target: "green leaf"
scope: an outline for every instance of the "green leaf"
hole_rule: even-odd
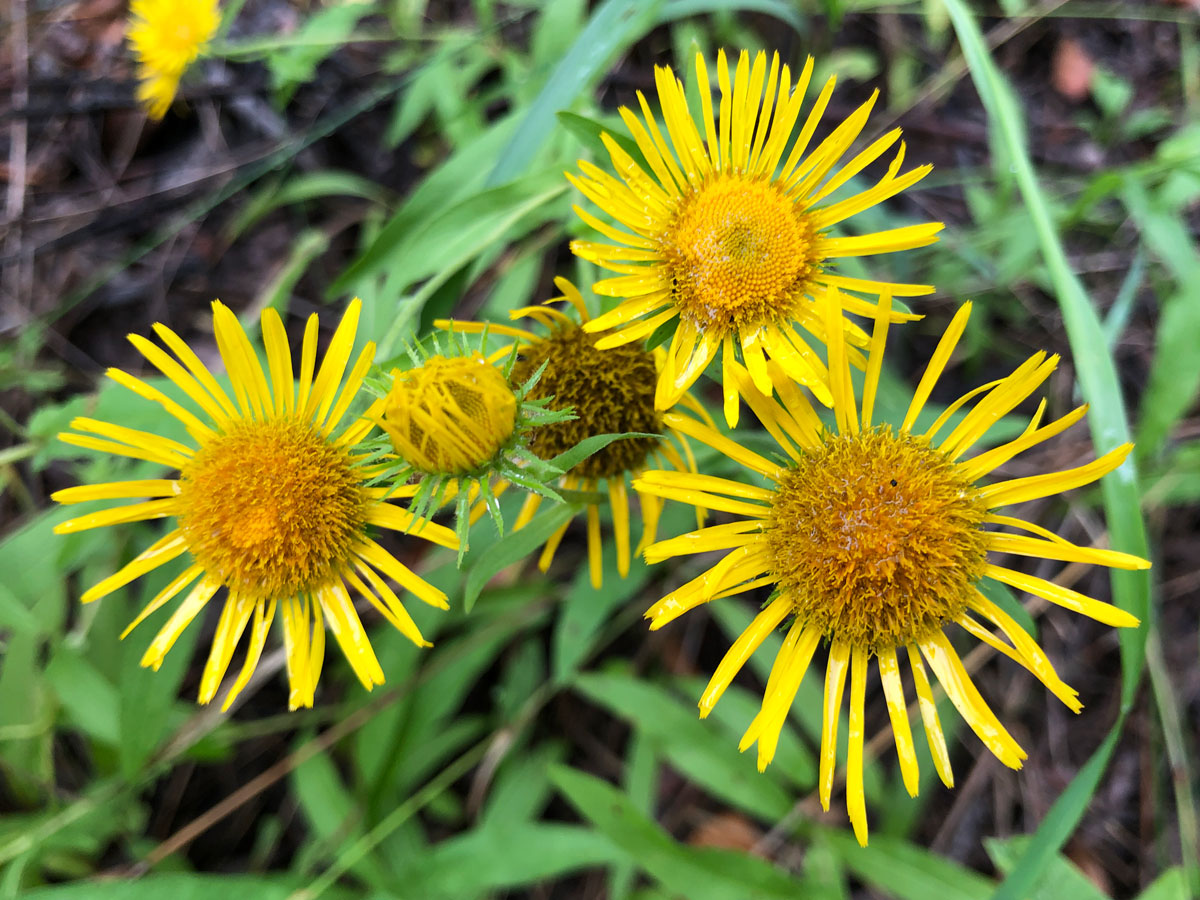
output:
[[[799,9],[803,8],[802,4],[789,3],[782,0],[669,0],[663,8],[660,19],[663,23],[674,20],[714,12],[731,11],[743,15],[752,11],[769,15],[786,23],[799,34],[804,34],[807,30],[806,21]]]
[[[900,900],[929,900],[932,896],[942,900],[989,900],[995,887],[993,882],[971,870],[907,841],[873,834],[866,847],[860,847],[850,832],[821,828],[821,835],[837,853],[845,867],[861,879]]]
[[[275,210],[306,201],[336,196],[356,197],[378,203],[385,203],[389,194],[381,185],[352,173],[333,170],[324,170],[315,172],[294,174],[281,183],[270,184],[251,195],[223,231],[223,239],[230,244],[245,231]]]
[[[58,645],[45,671],[46,682],[56,691],[59,702],[68,714],[70,724],[99,741],[115,747],[119,741],[119,701],[115,686],[75,649],[64,642]]]
[[[464,611],[469,614],[488,581],[506,567],[519,562],[529,556],[543,544],[562,526],[582,510],[582,504],[564,503],[555,506],[535,518],[521,530],[510,533],[483,552],[467,576],[463,596]]]
[[[577,465],[615,441],[619,440],[637,438],[658,438],[662,435],[637,432],[595,435],[581,441],[574,447],[554,457],[546,462],[560,471],[568,472]]]
[[[1090,404],[1089,417],[1098,453],[1128,442],[1130,434],[1115,364],[1106,347],[1102,326],[1080,280],[1072,270],[1047,207],[1025,145],[1023,120],[1013,95],[990,56],[972,12],[962,0],[942,0],[948,10],[974,82],[988,112],[990,123],[1004,150],[1033,225],[1062,313],[1084,397]],[[1133,700],[1145,661],[1147,628],[1143,627],[1119,632],[1122,666],[1122,712],[1106,739],[1058,800],[1039,827],[1029,849],[998,889],[995,900],[1019,900],[1027,894],[1076,826],[1099,781]],[[1136,467],[1132,458],[1100,482],[1112,547],[1146,557],[1149,548],[1141,514]],[[1149,608],[1149,580],[1147,572],[1113,571],[1111,577],[1115,604],[1145,621]]]
[[[693,900],[746,900],[749,896],[759,900],[794,900],[798,897],[817,899],[820,895],[767,862],[751,856],[724,850],[690,848],[677,843],[657,825],[636,809],[628,797],[609,784],[575,769],[559,766],[551,769],[550,778],[572,805],[615,845],[630,855],[638,866],[662,883],[667,890]]]
[[[483,180],[482,171],[515,126],[517,120],[509,118],[498,122],[473,141],[454,153],[423,180],[385,224],[374,238],[338,277],[326,292],[326,297],[334,297],[347,292],[355,283],[385,270],[396,251],[448,208],[480,192]],[[394,305],[394,298],[388,298],[389,305]]]
[[[606,134],[614,141],[645,171],[651,170],[635,140],[625,135],[622,127],[619,131],[616,125],[608,126],[594,119],[566,111],[558,111],[557,120],[599,159],[607,159],[609,154],[601,138],[601,134]]]
[[[363,812],[354,801],[351,793],[329,756],[323,752],[314,754],[294,769],[291,778],[300,807],[313,834],[330,849],[348,844],[362,834]],[[388,872],[375,855],[368,853],[356,862],[352,870],[370,884],[377,887],[387,884],[390,880]]]
[[[638,593],[646,582],[650,570],[644,565],[633,565],[628,576],[622,578],[616,569],[616,553],[606,551],[602,556],[601,588],[592,587],[588,566],[582,566],[576,573],[563,599],[555,625],[552,645],[553,677],[560,684],[568,680],[591,652],[596,634],[614,612]]]
[[[311,80],[319,63],[343,45],[360,19],[374,11],[374,3],[360,2],[342,2],[324,8],[313,14],[291,38],[292,45],[267,55],[266,60],[280,106],[285,105],[299,85]]]
[[[1073,900],[1108,900],[1108,896],[1098,888],[1075,866],[1060,855],[1056,855],[1039,880],[1025,896],[1027,900],[1058,900],[1069,897]],[[1027,852],[1032,836],[1020,835],[1005,839],[984,838],[984,847],[995,866],[1003,874],[1010,873],[1020,858]]]
[[[458,900],[485,892],[499,891],[558,877],[571,871],[610,863],[623,859],[625,854],[604,837],[582,827],[560,824],[497,821],[437,843],[424,854],[401,880],[407,896],[434,899]]]
[[[1154,881],[1138,896],[1135,900],[1189,900],[1186,875],[1182,867],[1176,866],[1167,870]]]
[[[488,186],[501,184],[519,175],[535,158],[556,124],[555,113],[567,107],[605,70],[613,57],[652,27],[663,0],[605,0],[595,10],[586,26],[550,75],[545,85],[524,116],[515,134],[499,156],[487,179]]]
[[[161,900],[166,897],[175,900],[285,900],[296,886],[281,878],[268,878],[238,875],[213,875],[197,873],[181,873],[159,874],[152,873],[133,880],[92,881],[33,889],[25,894],[26,900]]]
[[[686,707],[668,694],[666,688],[629,675],[588,673],[577,677],[573,685],[593,702],[604,707],[650,737],[671,765],[714,796],[763,820],[773,822],[785,816],[792,808],[792,798],[778,785],[774,772],[758,773],[753,756],[739,753],[736,743],[701,720],[694,707]]]
[[[1138,456],[1143,459],[1156,456],[1174,428],[1194,404],[1200,385],[1200,321],[1200,257],[1183,218],[1151,200],[1140,184],[1130,175],[1123,184],[1122,199],[1142,233],[1143,241],[1148,250],[1163,261],[1175,282],[1176,290],[1164,290],[1156,331],[1153,360],[1148,382],[1141,403],[1141,420],[1138,431]]]

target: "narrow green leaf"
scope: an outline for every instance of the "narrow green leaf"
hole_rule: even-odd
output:
[[[806,19],[800,11],[803,5],[776,0],[669,0],[662,9],[661,20],[664,23],[678,19],[715,12],[730,11],[742,14],[753,12],[767,14],[787,24],[799,34],[804,34],[807,29]]]
[[[575,870],[607,864],[624,858],[625,854],[604,837],[586,828],[556,823],[519,823],[498,821],[437,843],[420,858],[409,875],[402,880],[407,896],[441,900],[457,900],[487,892],[500,891],[558,877]]]
[[[344,294],[357,282],[383,271],[392,255],[408,240],[449,207],[462,202],[481,191],[483,179],[482,171],[515,127],[516,119],[509,117],[498,122],[477,138],[454,153],[424,179],[389,219],[374,238],[338,277],[325,293],[328,298]]]
[[[975,872],[905,840],[872,834],[867,847],[860,847],[850,832],[821,828],[821,835],[837,853],[845,867],[864,881],[900,900],[929,900],[932,896],[942,900],[989,900],[995,883]]]
[[[70,724],[97,740],[115,747],[119,741],[118,698],[115,686],[75,649],[64,643],[59,643],[44,673],[47,682],[56,692],[59,702],[67,712]]]
[[[168,897],[172,900],[285,900],[294,888],[286,879],[222,874],[180,873],[160,874],[152,873],[133,880],[89,881],[33,889],[25,894],[26,900],[161,900]]]
[[[990,124],[999,137],[1033,225],[1062,311],[1083,395],[1090,402],[1089,417],[1097,450],[1102,453],[1128,441],[1130,433],[1114,362],[1107,351],[1103,329],[1082,284],[1071,268],[1041,191],[1024,140],[1023,120],[1013,95],[990,56],[972,12],[962,0],[944,0],[974,82],[988,112]],[[1122,666],[1122,711],[1110,734],[1056,802],[1039,827],[1029,850],[1010,872],[996,894],[996,900],[1020,900],[1026,896],[1074,828],[1087,805],[1107,763],[1133,700],[1145,661],[1146,625],[1120,631]],[[1103,480],[1101,486],[1112,547],[1142,556],[1148,555],[1148,544],[1141,514],[1136,467],[1132,458]],[[1149,580],[1147,572],[1114,571],[1111,576],[1115,604],[1145,621],[1149,608]]]
[[[772,822],[784,817],[792,807],[792,798],[778,784],[775,772],[759,774],[752,755],[739,754],[736,743],[700,719],[694,706],[685,706],[668,694],[666,688],[628,675],[589,673],[577,677],[573,685],[592,701],[633,724],[635,728],[649,736],[674,767],[714,796],[765,821]]]
[[[1026,900],[1059,900],[1064,897],[1073,900],[1108,900],[1108,896],[1098,888],[1075,866],[1057,853],[1035,886],[1026,896]],[[1027,852],[1032,836],[1020,835],[1005,839],[987,838],[983,841],[985,849],[997,869],[1003,874],[1010,873],[1020,858]]]
[[[558,121],[584,145],[589,148],[595,157],[603,160],[608,158],[608,151],[601,138],[601,134],[606,134],[614,141],[644,170],[649,171],[649,167],[640,149],[635,141],[624,133],[624,128],[610,127],[594,119],[566,111],[559,111],[557,115]]]
[[[580,504],[564,503],[553,507],[546,512],[535,517],[530,523],[520,530],[509,534],[483,552],[467,576],[463,596],[464,612],[470,613],[487,582],[503,569],[528,557],[543,544],[561,527],[582,510]]]
[[[274,210],[302,202],[336,196],[356,197],[378,203],[385,202],[388,195],[386,190],[375,182],[352,173],[333,170],[324,170],[315,172],[294,174],[281,184],[273,183],[253,193],[223,231],[223,239],[230,243]]]
[[[1124,179],[1122,199],[1142,233],[1145,247],[1164,262],[1178,288],[1164,291],[1155,335],[1153,360],[1141,407],[1142,415],[1138,431],[1138,456],[1143,460],[1157,455],[1175,427],[1195,402],[1200,382],[1200,275],[1200,255],[1181,216],[1152,201],[1140,183],[1130,175]]]
[[[1138,896],[1135,900],[1190,900],[1187,888],[1186,872],[1180,867],[1176,866],[1167,870],[1154,881]]]
[[[793,879],[767,862],[751,856],[724,850],[690,848],[677,843],[657,825],[636,809],[628,797],[608,783],[574,769],[558,766],[551,770],[550,779],[579,812],[617,846],[631,855],[637,865],[662,883],[668,890],[693,900],[746,900],[749,896],[759,900],[795,900],[798,896],[817,900],[820,895],[802,882]]]
[[[628,433],[595,435],[585,439],[569,450],[562,453],[547,461],[551,465],[562,471],[567,472],[577,465],[615,441],[634,438],[658,438],[662,436],[648,433],[630,432]]]
[[[663,0],[604,0],[547,80],[546,84],[522,119],[520,126],[497,160],[487,179],[488,186],[501,184],[519,175],[536,156],[556,124],[555,113],[565,108],[603,72],[616,54],[651,28]]]

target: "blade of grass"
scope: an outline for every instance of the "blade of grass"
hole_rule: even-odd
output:
[[[1131,439],[1115,365],[1106,348],[1103,330],[1082,283],[1070,268],[1063,246],[1043,197],[1023,139],[1023,122],[1015,98],[987,51],[975,18],[963,0],[944,0],[974,82],[988,112],[991,127],[996,129],[1032,222],[1057,296],[1085,399],[1090,403],[1089,418],[1097,451],[1102,453]],[[1075,827],[1095,789],[1115,745],[1136,690],[1145,660],[1146,626],[1120,632],[1122,665],[1121,712],[1111,732],[1043,820],[1031,845],[997,891],[994,900],[1018,900],[1025,897]],[[1127,552],[1146,556],[1148,549],[1133,459],[1102,480],[1101,488],[1112,545]],[[1113,572],[1111,578],[1114,602],[1144,620],[1149,609],[1149,578],[1146,572]]]
[[[627,46],[653,26],[662,0],[640,3],[635,0],[607,0],[596,9],[588,23],[550,75],[544,87],[533,102],[512,139],[501,153],[487,180],[487,186],[495,186],[510,181],[526,169],[557,124],[555,113],[570,105],[577,95],[602,72],[619,49]]]

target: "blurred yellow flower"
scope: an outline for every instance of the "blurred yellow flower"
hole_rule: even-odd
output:
[[[386,620],[419,646],[429,646],[385,578],[389,578],[433,606],[448,608],[446,596],[403,565],[368,534],[368,527],[412,531],[424,539],[456,550],[454,533],[433,523],[415,523],[409,513],[383,501],[387,488],[367,487],[353,448],[372,428],[366,417],[341,425],[371,363],[375,346],[368,342],[342,383],[353,347],[361,305],[354,300],[339,325],[318,370],[316,364],[318,317],[310,316],[304,335],[298,385],[283,323],[272,308],[263,312],[262,327],[270,381],[234,313],[218,301],[212,305],[214,331],[235,399],[231,399],[196,353],[170,329],[158,323],[153,329],[172,354],[142,336],[129,336],[137,350],[203,412],[198,416],[148,382],[115,368],[108,377],[162,408],[184,426],[195,446],[112,423],[78,417],[60,440],[79,447],[157,463],[179,471],[179,477],[76,486],[52,495],[61,504],[146,497],[152,499],[85,514],[56,526],[59,533],[174,516],[177,526],[120,570],[83,593],[82,601],[91,602],[186,554],[189,565],[143,609],[124,634],[194,584],[145,652],[141,664],[157,669],[176,639],[222,587],[228,591],[201,681],[199,702],[213,700],[247,625],[251,630],[243,668],[225,698],[226,709],[246,684],[257,665],[277,609],[282,617],[291,707],[312,706],[323,662],[326,623],[367,690],[385,680],[347,586],[366,598]]]
[[[697,119],[689,110],[683,85],[668,67],[656,67],[656,84],[667,134],[665,139],[644,96],[638,92],[642,121],[626,107],[619,110],[650,172],[608,135],[602,136],[618,177],[580,160],[581,175],[567,177],[587,198],[627,230],[611,226],[576,206],[582,219],[615,244],[573,241],[572,252],[621,275],[595,284],[596,293],[626,299],[585,326],[588,332],[608,332],[597,346],[606,349],[642,339],[678,316],[678,325],[658,381],[657,408],[669,409],[721,350],[724,368],[725,416],[732,427],[739,416],[735,380],[729,374],[739,348],[756,389],[771,393],[765,360],[772,357],[790,378],[808,387],[827,406],[830,400],[826,367],[794,326],[798,324],[821,341],[843,338],[865,347],[866,335],[845,319],[827,325],[822,306],[829,288],[915,297],[933,291],[928,285],[887,284],[835,274],[835,260],[915,248],[934,242],[942,223],[928,223],[847,237],[830,236],[830,228],[914,185],[932,169],[927,164],[903,173],[904,143],[874,185],[835,202],[822,202],[897,143],[901,130],[894,129],[845,162],[843,158],[865,126],[878,91],[809,152],[810,142],[832,94],[834,79],[827,81],[795,138],[794,131],[814,66],[810,57],[794,85],[789,67],[758,53],[753,62],[743,50],[732,78],[723,51],[717,58],[720,110],[715,120],[709,78],[702,56],[695,58],[702,115]],[[849,312],[873,316],[875,303],[849,296],[843,302]],[[862,363],[861,351],[851,349],[852,360]],[[894,321],[915,318],[893,312]]]
[[[898,429],[871,423],[888,323],[890,296],[884,293],[871,342],[861,412],[856,405],[843,343],[830,344],[830,373],[836,431],[825,427],[803,395],[774,361],[768,363],[780,399],[747,392],[747,402],[792,462],[779,464],[741,446],[701,423],[670,413],[665,422],[720,451],[768,481],[768,485],[674,472],[644,472],[634,483],[641,490],[740,518],[646,548],[647,561],[716,550],[730,551],[716,566],[657,602],[646,614],[655,630],[698,605],[767,584],[775,589],[770,600],[726,654],[699,701],[701,716],[707,716],[737,672],[770,632],[791,620],[766,686],[762,707],[741,740],[741,750],[757,742],[759,770],[770,763],[795,694],[819,644],[830,645],[825,680],[819,785],[821,803],[829,809],[844,688],[851,685],[846,785],[848,814],[860,843],[868,840],[863,780],[864,707],[869,659],[876,657],[905,786],[915,797],[919,774],[901,680],[898,650],[907,654],[936,770],[949,787],[954,782],[925,666],[927,662],[967,724],[1004,764],[1019,769],[1025,754],[979,694],[944,630],[953,623],[1026,668],[1073,711],[1082,709],[1075,692],[1060,679],[1046,655],[1016,621],[979,590],[979,579],[989,577],[1115,627],[1135,627],[1139,620],[1116,607],[992,561],[993,553],[1134,569],[1148,568],[1144,559],[1115,551],[1077,546],[1032,523],[996,511],[1002,507],[1056,494],[1095,481],[1121,464],[1132,447],[1124,444],[1092,462],[1068,470],[982,484],[981,479],[1018,454],[1054,436],[1082,418],[1085,406],[1043,425],[1044,400],[1022,435],[985,451],[970,453],[993,424],[1032,394],[1054,369],[1058,359],[1038,352],[1008,376],[966,393],[922,433],[914,431],[916,420],[965,327],[971,304],[961,307],[938,346]],[[836,291],[824,313],[834,329],[842,315]],[[729,370],[739,389],[748,388],[751,374],[737,364]],[[973,400],[971,409],[941,438],[953,415]]]
[[[461,476],[487,466],[511,438],[516,422],[518,403],[513,390],[501,372],[478,352],[459,357],[432,356],[416,369],[392,372],[392,385],[386,397],[379,423],[389,436],[397,454],[421,474]]]
[[[139,87],[137,95],[151,119],[162,119],[176,94],[183,72],[200,56],[216,33],[221,19],[216,0],[132,0],[127,36],[138,62]]]

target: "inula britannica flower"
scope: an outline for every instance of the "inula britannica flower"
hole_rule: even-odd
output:
[[[737,381],[729,375],[739,349],[757,391],[771,393],[766,359],[771,357],[790,378],[808,387],[827,406],[830,401],[827,369],[796,325],[821,341],[850,340],[852,360],[861,364],[867,335],[845,319],[828,320],[823,308],[830,287],[871,295],[887,290],[894,296],[917,296],[933,291],[930,286],[886,283],[838,275],[833,267],[837,260],[915,248],[934,242],[941,223],[926,223],[853,236],[835,236],[831,230],[853,216],[911,187],[931,170],[926,164],[903,173],[904,143],[874,185],[833,201],[834,193],[897,143],[901,131],[895,128],[847,160],[847,153],[866,125],[878,92],[814,147],[809,148],[834,88],[834,78],[827,82],[796,132],[814,66],[811,57],[794,83],[789,67],[759,53],[752,62],[743,50],[732,78],[723,51],[718,57],[719,110],[715,118],[709,76],[702,57],[696,61],[701,114],[697,119],[688,107],[684,88],[669,67],[654,70],[666,137],[640,91],[641,120],[627,108],[619,110],[650,172],[607,135],[603,136],[616,176],[582,160],[580,176],[567,175],[587,198],[616,221],[617,228],[576,207],[577,214],[612,243],[572,242],[573,252],[620,275],[595,284],[598,294],[624,298],[617,307],[586,324],[588,332],[608,332],[597,345],[601,350],[641,340],[678,316],[678,321],[657,386],[656,406],[669,409],[720,351],[724,363],[725,418],[732,426],[738,417]],[[849,312],[873,316],[874,302],[848,295],[841,301]]]
[[[574,418],[540,427],[530,435],[529,450],[542,460],[551,460],[587,439],[601,435],[636,433],[653,436],[628,438],[611,442],[566,472],[557,484],[562,490],[606,494],[612,512],[617,568],[622,577],[628,574],[631,555],[629,479],[655,461],[681,471],[696,471],[686,438],[663,424],[662,412],[654,407],[654,390],[665,354],[629,344],[602,350],[597,345],[604,336],[588,333],[586,326],[592,319],[580,291],[567,279],[554,280],[562,294],[541,304],[512,310],[509,317],[541,325],[547,332],[544,336],[515,326],[444,321],[437,324],[470,333],[486,330],[515,339],[518,356],[510,377],[514,383],[523,383],[541,369],[541,375],[529,393],[531,398],[547,400],[550,410],[574,410]],[[599,502],[587,503],[589,573],[593,586],[601,586],[603,545]],[[636,552],[655,540],[661,504],[655,495],[639,494],[643,533]],[[539,558],[539,569],[547,571],[569,526],[568,521],[547,541]],[[524,528],[539,509],[543,496],[530,492],[513,528]],[[679,402],[711,422],[697,401],[685,392]],[[549,305],[565,300],[577,316]],[[493,358],[511,354],[512,345],[495,352]]]
[[[278,313],[268,308],[261,317],[268,372],[231,310],[214,302],[212,324],[233,397],[180,337],[161,323],[153,327],[168,351],[139,335],[129,336],[136,349],[195,405],[198,415],[145,380],[118,369],[109,369],[110,378],[160,407],[186,428],[191,444],[113,423],[78,417],[59,439],[79,447],[156,463],[178,472],[176,477],[78,486],[54,494],[59,503],[152,498],[81,515],[56,527],[58,533],[171,517],[173,528],[128,564],[82,594],[84,603],[104,597],[155,569],[184,560],[182,571],[143,609],[124,634],[180,595],[185,594],[146,650],[141,664],[157,669],[180,634],[223,587],[227,592],[200,685],[199,702],[213,700],[246,628],[250,630],[244,665],[224,700],[227,708],[255,670],[277,612],[282,620],[291,708],[312,705],[323,662],[326,625],[366,689],[385,680],[349,590],[366,598],[382,617],[418,645],[428,646],[388,579],[435,607],[448,608],[446,596],[406,567],[369,534],[369,527],[414,532],[423,539],[456,550],[456,536],[441,525],[414,522],[411,514],[384,500],[387,489],[367,486],[363,467],[356,464],[355,446],[373,427],[366,417],[344,422],[373,358],[374,344],[368,342],[347,374],[361,305],[356,299],[349,307],[317,369],[318,320],[308,319],[296,382],[288,340]]]
[[[664,597],[646,613],[654,630],[709,600],[769,585],[774,589],[769,601],[724,657],[698,703],[706,717],[742,666],[770,632],[790,622],[766,686],[762,707],[741,740],[741,750],[757,742],[760,770],[770,762],[799,685],[820,645],[828,645],[819,774],[820,801],[828,810],[833,783],[838,725],[847,681],[850,689],[846,803],[858,841],[866,843],[867,825],[863,787],[864,706],[870,660],[874,656],[889,712],[904,785],[915,796],[919,772],[900,674],[899,655],[908,658],[936,771],[947,785],[953,785],[949,759],[926,668],[930,667],[952,703],[985,745],[1005,764],[1017,769],[1026,755],[981,696],[946,634],[954,625],[1024,666],[1070,709],[1081,710],[1076,693],[1061,680],[1047,656],[1015,620],[978,588],[986,576],[1112,626],[1133,627],[1138,620],[1115,606],[995,562],[995,553],[1142,570],[1147,561],[1118,551],[1078,546],[1028,521],[999,512],[1006,507],[1092,483],[1121,464],[1132,447],[1126,444],[1082,466],[1015,479],[984,481],[997,467],[1081,420],[1086,406],[1044,424],[1044,401],[1021,435],[982,452],[977,445],[992,425],[1032,394],[1054,369],[1057,359],[1038,352],[1008,376],[965,394],[922,432],[914,426],[965,325],[971,305],[964,305],[944,334],[898,428],[872,421],[891,300],[884,294],[873,334],[860,413],[851,384],[843,345],[831,344],[829,362],[836,429],[828,429],[779,365],[768,363],[780,399],[748,392],[747,402],[790,460],[781,464],[751,451],[701,423],[673,412],[666,423],[729,456],[768,484],[684,473],[647,471],[634,483],[641,491],[734,515],[735,520],[650,546],[644,555],[652,562],[683,554],[729,551],[712,569]],[[825,313],[832,329],[841,317],[836,297]],[[752,376],[736,364],[730,374],[742,388]],[[952,415],[974,402],[952,428]]]

